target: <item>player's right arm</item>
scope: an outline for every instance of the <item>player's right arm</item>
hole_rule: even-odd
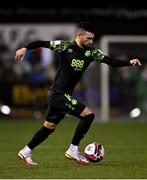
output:
[[[58,52],[61,52],[65,50],[72,42],[73,41],[65,41],[59,40],[56,40],[52,41],[35,41],[28,44],[22,48],[16,51],[16,54],[15,58],[19,61],[21,61],[22,60],[24,56],[27,51],[42,47],[44,48],[48,48],[52,50],[54,50]]]
[[[23,61],[22,60],[27,50],[25,47],[22,48],[16,51],[15,59],[19,61]]]
[[[19,61],[22,61],[24,56],[27,51],[35,49],[41,47],[49,48],[50,47],[49,44],[50,46],[50,41],[34,41],[36,42],[32,42],[21,48],[16,51],[15,59]]]

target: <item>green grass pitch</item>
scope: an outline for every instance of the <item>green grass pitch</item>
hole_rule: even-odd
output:
[[[70,117],[66,117],[59,125],[53,134],[33,151],[33,159],[40,164],[36,167],[28,167],[24,165],[22,161],[18,159],[17,152],[29,141],[32,136],[42,125],[43,121],[39,120],[0,120],[0,179],[70,179],[138,179],[147,179],[147,122],[142,122],[133,121],[101,123],[94,122],[85,138],[81,141],[79,149],[82,153],[85,147],[89,142],[99,141],[103,144],[105,151],[105,158],[100,162],[87,165],[79,165],[74,161],[66,159],[64,154],[71,141],[73,133],[78,122],[78,119],[71,119]]]

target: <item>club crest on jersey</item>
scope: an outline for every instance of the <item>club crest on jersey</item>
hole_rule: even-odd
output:
[[[90,50],[86,50],[85,53],[86,58],[87,57],[91,56],[91,51]]]

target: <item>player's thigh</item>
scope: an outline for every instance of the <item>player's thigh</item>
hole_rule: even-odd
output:
[[[49,107],[46,113],[46,118],[45,116],[46,121],[52,123],[57,124],[64,118],[65,114],[63,113],[61,113],[53,109],[52,111]]]
[[[48,97],[48,106],[46,114],[46,121],[55,123],[56,124],[57,124],[63,119],[65,115],[68,111],[69,109],[67,103],[67,101],[64,95],[65,94],[54,94],[56,95],[52,95]]]
[[[85,108],[86,109],[88,108],[82,103],[78,100],[67,94],[65,94],[66,100],[66,107],[67,105],[69,109],[68,110],[68,114],[75,115],[73,116],[80,117],[83,112],[85,112]]]
[[[71,95],[67,94],[61,94],[59,95],[54,97],[50,97],[48,103],[47,118],[48,122],[50,120],[57,119],[56,122],[60,120],[58,119],[63,119],[65,115],[66,114],[70,114],[79,117],[83,114],[84,115],[89,112],[87,107],[82,103],[78,100],[72,97]]]

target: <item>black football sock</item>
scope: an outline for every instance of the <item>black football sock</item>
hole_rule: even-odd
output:
[[[31,140],[28,144],[28,147],[32,150],[38,145],[44,141],[49,135],[49,134],[53,133],[54,129],[50,129],[43,126],[43,127],[40,128],[35,134]]]
[[[81,140],[87,132],[89,129],[93,121],[95,116],[94,116],[93,112],[92,114],[87,115],[83,117],[81,117],[81,119],[75,131],[75,133],[73,137],[72,142],[73,145],[77,145],[78,146]]]

